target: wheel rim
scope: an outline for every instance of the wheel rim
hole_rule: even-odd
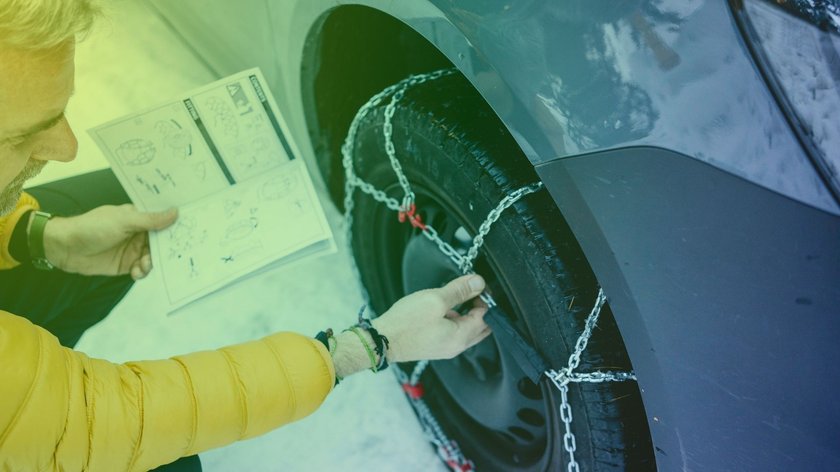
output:
[[[546,385],[533,385],[506,349],[501,349],[492,335],[453,360],[431,362],[431,379],[423,381],[433,385],[439,395],[433,402],[444,412],[442,421],[463,433],[462,443],[470,442],[470,449],[478,449],[494,463],[511,467],[531,468],[547,461],[553,439],[556,407]],[[404,294],[426,288],[439,286],[460,274],[454,264],[418,230],[398,223],[394,214],[383,207],[374,217],[377,237],[375,243],[382,256],[378,260],[380,274],[401,274],[384,283],[387,300],[394,301]],[[469,246],[474,229],[447,198],[416,182],[412,186],[417,196],[417,206],[424,221],[434,226],[444,240],[456,249],[465,251]],[[507,313],[516,313],[510,302],[507,285],[490,258],[480,257],[476,261],[476,271],[484,276],[498,304]],[[395,185],[385,191],[390,194],[400,193]]]

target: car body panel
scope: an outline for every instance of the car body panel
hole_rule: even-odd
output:
[[[338,5],[364,5],[381,10],[411,26],[441,50],[478,89],[513,134],[534,165],[577,154],[633,145],[650,145],[668,148],[711,164],[816,207],[840,214],[840,207],[824,185],[765,84],[741,38],[727,5],[718,1],[674,2],[621,1],[608,4],[581,0],[562,4],[540,0],[516,2],[468,0],[393,2],[374,0],[352,2],[319,0],[280,2],[250,1],[209,8],[198,2],[152,2],[168,14],[195,18],[194,25],[178,25],[191,44],[204,44],[214,48],[214,57],[207,58],[218,72],[225,73],[259,64],[268,79],[284,86],[285,96],[297,103],[300,87],[298,70],[287,65],[302,63],[303,44],[313,24]],[[280,38],[264,31],[290,31],[290,37]],[[232,27],[230,17],[242,16]],[[201,10],[201,15],[190,15],[190,9]],[[270,41],[274,49],[263,46]]]
[[[152,0],[154,4],[195,49],[214,51],[204,59],[222,76],[255,65],[262,67],[303,155],[314,156],[307,129],[300,70],[306,49],[326,15],[343,5],[364,5],[389,14],[423,35],[467,77],[491,105],[536,168],[572,227],[605,290],[639,377],[660,468],[759,470],[840,466],[839,440],[829,427],[840,419],[836,406],[827,401],[835,385],[831,368],[840,360],[835,341],[838,333],[840,209],[801,147],[754,64],[724,1],[574,1],[570,2],[477,0],[346,1],[326,0],[216,2]]]
[[[617,150],[560,160],[536,167],[576,235],[607,294],[639,380],[657,451],[657,462],[663,470],[839,470],[840,405],[832,395],[837,386],[836,366],[840,364],[840,310],[837,305],[840,295],[840,219],[770,191],[704,163],[663,149],[643,147]]]
[[[803,151],[759,74],[724,2],[610,2],[548,2],[460,1],[437,1],[451,6],[445,13],[474,47],[471,79],[491,104],[504,102],[481,88],[485,83],[503,83],[516,98],[516,106],[494,108],[525,148],[534,164],[571,155],[633,145],[655,145],[686,154],[823,209],[837,212],[837,205]],[[444,50],[451,59],[459,56]]]

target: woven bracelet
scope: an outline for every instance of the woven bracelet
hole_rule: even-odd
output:
[[[378,371],[378,366],[374,352],[368,344],[363,335],[359,330],[359,326],[355,325],[343,331],[351,331],[357,335],[369,357],[371,364],[371,368],[370,370],[374,373]]]
[[[327,349],[331,357],[334,353],[337,346],[337,341],[334,337],[333,329],[329,328],[326,330],[320,332],[316,334],[315,339],[322,343]],[[343,379],[336,374],[334,386],[337,386]],[[329,342],[331,338],[334,343],[334,347],[331,348]]]
[[[387,361],[387,351],[389,348],[389,341],[387,337],[379,333],[373,326],[371,320],[364,317],[364,313],[366,306],[363,305],[359,313],[357,326],[368,331],[373,339],[376,353],[379,357],[379,361],[377,365],[377,371],[386,369],[389,365]]]

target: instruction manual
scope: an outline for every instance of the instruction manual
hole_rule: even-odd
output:
[[[231,76],[191,92],[173,101],[110,122],[92,129],[89,133],[102,150],[133,203],[143,211],[160,211],[174,206],[179,208],[179,218],[170,228],[150,234],[150,244],[155,271],[161,271],[171,311],[227,285],[270,264],[281,264],[307,256],[335,251],[335,243],[306,167],[260,71],[252,69]]]

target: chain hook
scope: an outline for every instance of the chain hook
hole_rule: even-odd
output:
[[[427,225],[422,220],[421,216],[416,213],[416,205],[414,202],[414,197],[413,193],[404,197],[402,204],[398,213],[398,219],[400,223],[404,223],[407,219],[412,226],[426,232]]]

